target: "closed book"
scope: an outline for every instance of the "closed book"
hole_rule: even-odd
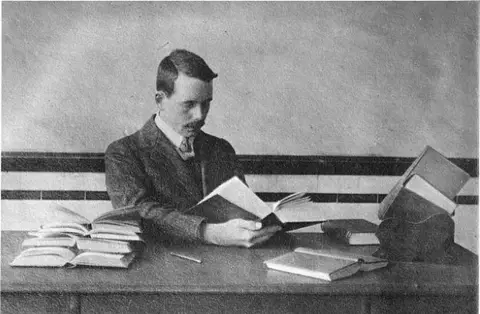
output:
[[[264,262],[268,268],[280,271],[331,281],[351,276],[360,271],[370,271],[384,267],[388,264],[387,260],[371,256],[350,253],[332,249],[313,249],[300,247],[291,252]]]
[[[379,241],[375,233],[376,233],[378,226],[371,222],[364,219],[339,219],[335,220],[329,220],[321,224],[322,231],[329,237],[337,241],[351,245],[378,245]]]

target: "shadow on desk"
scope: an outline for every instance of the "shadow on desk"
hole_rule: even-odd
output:
[[[285,253],[297,246],[324,247],[335,245],[321,234],[302,234],[280,235],[262,246],[252,249],[173,243],[149,239],[141,258],[134,262],[128,270],[101,268],[54,269],[42,268],[13,268],[7,265],[20,250],[20,244],[27,234],[23,232],[2,232],[2,271],[1,275],[2,295],[2,313],[183,313],[430,313],[477,313],[478,256],[455,244],[452,253],[455,257],[451,264],[391,263],[388,267],[371,272],[358,274],[338,281],[332,282],[269,270],[264,266],[263,261]],[[202,258],[201,264],[170,255],[171,250],[179,250]],[[362,253],[373,253],[377,246],[348,247],[344,249]]]

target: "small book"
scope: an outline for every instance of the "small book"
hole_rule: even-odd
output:
[[[124,254],[74,250],[76,249],[65,247],[31,247],[21,252],[10,264],[12,267],[61,267],[68,266],[72,267],[79,266],[94,266],[103,267],[128,268],[131,263],[136,256],[136,252],[132,252]]]
[[[370,271],[387,266],[388,260],[367,255],[356,254],[333,249],[313,249],[300,247],[291,252],[264,262],[268,268],[281,271],[311,277],[325,280],[332,281],[351,276],[360,271]]]
[[[60,234],[67,234],[82,237],[131,241],[142,241],[141,235],[140,220],[141,220],[136,208],[133,206],[126,207],[110,211],[90,221],[83,216],[65,207],[55,204],[51,211],[58,217],[63,217],[59,220],[42,225],[36,232],[31,234],[38,237],[49,237],[56,236]]]
[[[313,211],[309,197],[302,192],[292,194],[284,198],[270,206],[262,200],[247,186],[237,177],[233,177],[222,184],[213,191],[198,203],[187,211],[188,214],[205,217],[209,223],[217,223],[239,218],[260,221],[263,226],[276,225],[282,226],[283,230],[287,231],[301,228],[321,222]]]
[[[321,224],[322,231],[329,237],[337,241],[351,245],[378,245],[379,241],[375,233],[376,233],[378,226],[371,222],[364,219],[340,219],[336,220],[329,220]]]

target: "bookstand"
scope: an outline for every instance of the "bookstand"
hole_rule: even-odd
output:
[[[441,263],[448,258],[448,250],[454,242],[454,222],[451,217],[456,206],[454,198],[468,180],[468,174],[431,147],[427,146],[420,156],[415,160],[402,177],[385,198],[380,205],[378,216],[382,221],[379,226],[376,233],[380,243],[380,249],[373,255],[395,261],[421,261],[437,263]]]

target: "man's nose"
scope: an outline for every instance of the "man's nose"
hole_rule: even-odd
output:
[[[201,120],[203,117],[203,112],[202,107],[199,103],[198,105],[194,106],[191,111],[192,119],[197,120]]]

